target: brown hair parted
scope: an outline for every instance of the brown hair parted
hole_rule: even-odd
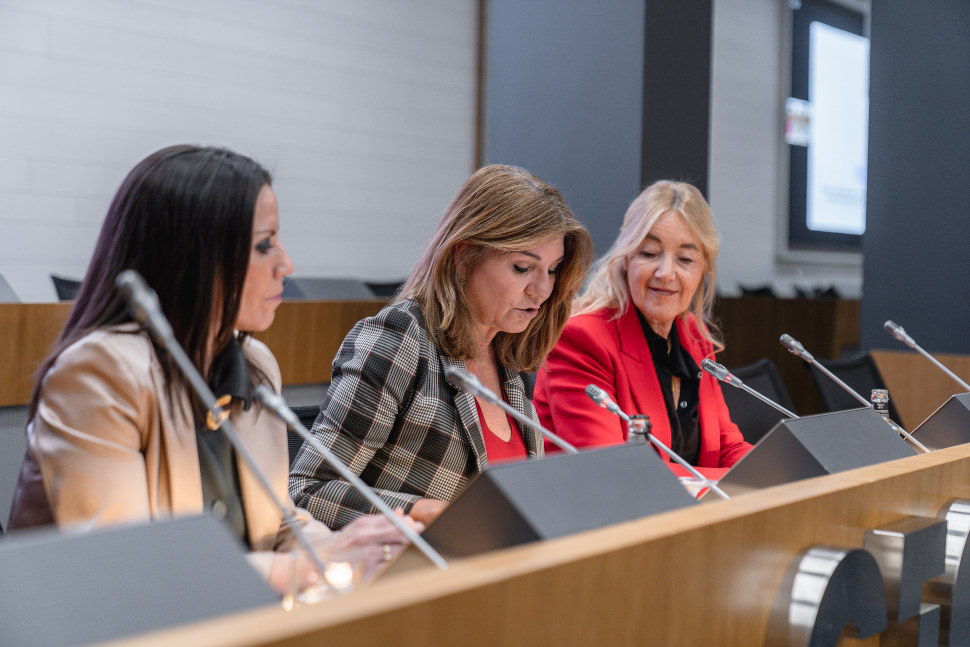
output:
[[[702,335],[719,349],[723,349],[723,344],[717,336],[717,329],[711,318],[717,283],[716,264],[720,240],[714,224],[712,212],[700,191],[691,184],[663,179],[650,185],[633,200],[626,213],[618,237],[608,252],[595,263],[587,288],[574,304],[575,315],[609,308],[616,309],[616,318],[625,314],[630,298],[627,273],[628,260],[639,248],[656,222],[667,212],[679,213],[690,230],[700,242],[705,264],[704,280],[693,296],[688,311],[695,316]]]
[[[564,256],[558,268],[553,292],[526,329],[520,333],[499,333],[492,342],[499,360],[505,367],[528,371],[535,370],[556,342],[570,314],[571,302],[583,282],[592,258],[592,241],[584,226],[575,218],[557,190],[522,168],[503,165],[490,165],[477,170],[463,185],[442,218],[400,292],[398,300],[411,299],[420,304],[428,333],[446,355],[459,359],[474,359],[479,351],[473,332],[474,316],[458,278],[457,251],[460,243],[467,243],[472,252],[463,257],[468,272],[490,254],[529,250],[559,236],[563,236]]]

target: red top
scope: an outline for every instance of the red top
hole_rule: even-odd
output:
[[[486,451],[487,459],[490,464],[526,459],[528,455],[522,436],[514,420],[506,414],[511,430],[511,435],[509,441],[504,441],[492,432],[487,425],[481,408],[476,398],[475,404],[483,434]]]

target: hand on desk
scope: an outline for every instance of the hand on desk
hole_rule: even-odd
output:
[[[448,506],[447,502],[434,499],[421,498],[417,500],[411,508],[410,515],[413,519],[425,525],[429,524]]]

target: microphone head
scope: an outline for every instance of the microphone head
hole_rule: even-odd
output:
[[[789,351],[807,362],[814,362],[814,358],[804,347],[801,343],[790,335],[786,333],[787,334],[782,334],[779,340]]]
[[[159,307],[157,295],[145,282],[139,273],[132,269],[127,269],[116,275],[115,285],[128,304],[132,315],[139,323],[143,324],[147,323],[152,309]]]
[[[779,341],[790,351],[797,354],[803,350],[803,346],[795,339],[790,335],[786,333],[780,336]]]
[[[173,342],[177,343],[169,323],[163,312],[156,292],[148,285],[137,271],[127,268],[116,276],[115,285],[128,304],[128,309],[135,320],[147,329],[157,344],[163,347],[169,347]]]
[[[447,381],[453,386],[461,390],[469,390],[471,376],[467,372],[455,367],[446,367],[444,372]]]
[[[902,326],[888,319],[884,324],[885,330],[890,333],[893,337],[911,348],[915,347],[915,340],[909,335],[905,331]]]
[[[598,387],[590,383],[585,390],[586,395],[599,406],[604,407],[607,397],[608,397],[605,391]]]
[[[272,410],[276,409],[281,405],[285,405],[283,398],[270,388],[264,384],[260,384],[255,387],[253,393],[255,398],[265,407]]]
[[[708,358],[702,360],[701,366],[703,370],[719,380],[725,380],[729,379],[730,375],[729,371],[724,366],[713,360]]]

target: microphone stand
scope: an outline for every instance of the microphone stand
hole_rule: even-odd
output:
[[[858,400],[867,408],[872,408],[872,403],[866,400],[860,395],[826,368],[816,361],[813,355],[806,350],[803,345],[788,334],[782,334],[779,341],[793,354],[813,365],[844,389],[848,393]],[[930,453],[929,449],[898,424],[886,416],[886,420],[891,427],[925,453]]]
[[[783,334],[780,338],[780,342],[793,354],[814,366],[848,393],[866,407],[871,408],[871,403],[854,390],[848,385],[815,359],[813,355],[805,349],[803,345],[788,334]]]
[[[489,389],[482,384],[478,378],[471,374],[455,367],[446,367],[445,372],[446,379],[454,386],[497,406],[521,423],[540,432],[544,437],[568,453],[578,453],[577,448],[513,408]]]
[[[413,543],[428,559],[442,570],[446,570],[448,566],[444,558],[436,551],[416,532],[409,526],[354,473],[310,432],[306,428],[287,405],[283,397],[265,385],[260,384],[254,391],[254,395],[262,404],[290,426],[312,447],[323,456],[332,467],[375,507]]]
[[[732,373],[722,365],[710,359],[704,359],[702,362],[702,368],[718,380],[743,390],[781,413],[786,417],[793,419],[798,419],[798,416],[781,405],[773,401],[752,388],[744,384],[742,380]]]
[[[943,364],[930,354],[919,346],[911,336],[907,334],[902,327],[890,320],[885,322],[884,327],[892,336],[920,354],[929,360],[960,385],[966,391],[970,392],[970,384],[964,381]]]
[[[647,440],[680,465],[696,478],[705,482],[713,492],[725,499],[731,498],[718,487],[715,481],[704,476],[679,455],[648,431],[644,430]],[[629,425],[631,421],[631,417],[621,410],[618,405],[609,398],[605,391],[591,384],[586,387],[585,392],[595,403],[621,418]]]
[[[161,310],[156,293],[148,286],[137,272],[129,269],[122,272],[116,277],[115,285],[126,298],[134,318],[146,328],[156,343],[167,351],[211,415],[218,421],[222,421],[221,429],[233,447],[256,477],[261,487],[281,514],[283,520],[308,556],[321,578],[326,582],[325,566],[309,540],[298,525],[290,509],[280,500],[265,474],[258,466],[255,459],[240,439],[226,411],[221,408],[211,390],[176,339],[170,325]]]

